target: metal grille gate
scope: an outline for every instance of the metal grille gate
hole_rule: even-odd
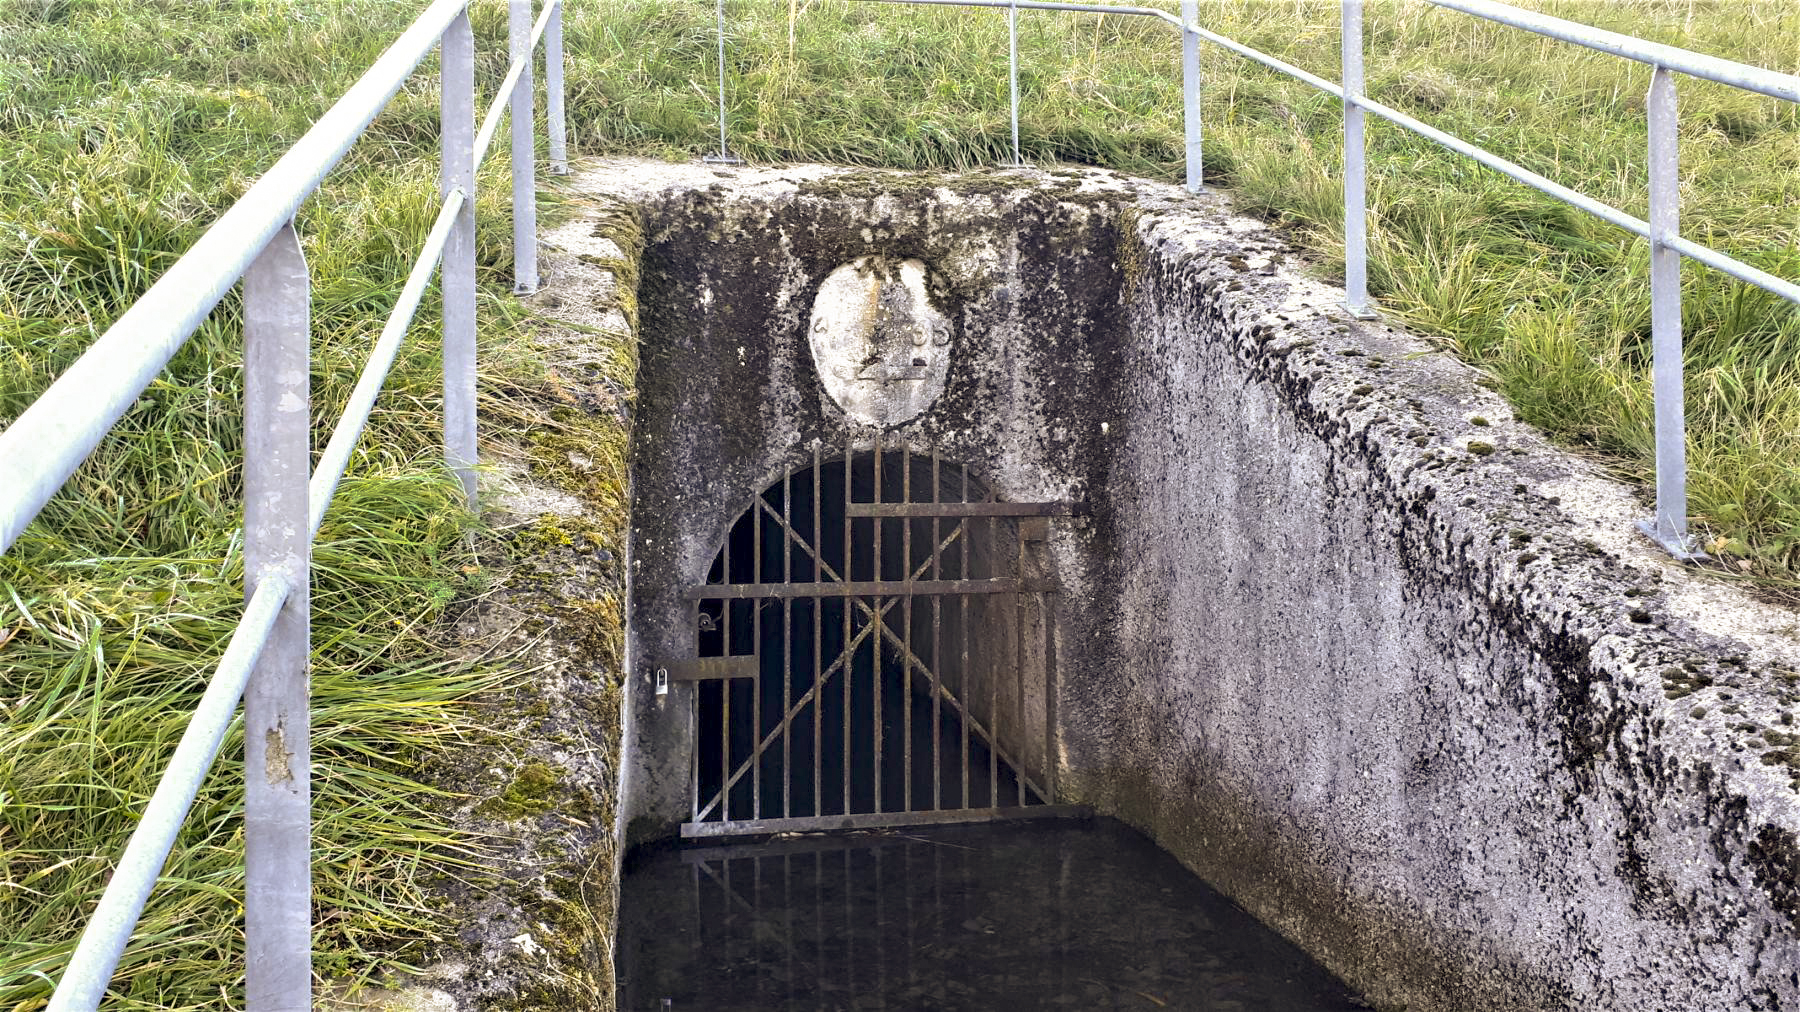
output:
[[[697,681],[688,837],[908,825],[1061,814],[1053,804],[1054,670],[1047,596],[1054,589],[1040,557],[1049,517],[1069,515],[1067,503],[1003,503],[963,465],[905,446],[885,451],[878,440],[872,451],[826,457],[816,444],[812,462],[761,492],[733,525],[704,585],[691,587],[699,660],[671,667],[671,679]]]

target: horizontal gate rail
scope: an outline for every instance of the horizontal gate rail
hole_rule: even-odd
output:
[[[568,171],[560,72],[562,0],[548,0],[533,24],[531,0],[508,0],[510,66],[478,132],[474,117],[474,42],[466,0],[434,0],[316,123],[42,394],[0,434],[0,553],[10,547],[236,283],[245,282],[245,610],[48,1003],[51,1012],[97,1009],[196,795],[244,698],[246,751],[246,1000],[250,1012],[311,1007],[309,808],[306,677],[310,547],[428,285],[442,264],[445,454],[473,505],[476,454],[475,175],[502,118],[511,112],[515,291],[536,287],[534,144],[530,71],[540,39],[545,41],[551,172]],[[442,204],[316,468],[307,467],[310,280],[293,222],[297,211],[434,49],[440,51]]]
[[[695,698],[690,815],[680,832],[688,838],[808,832],[1083,814],[1086,810],[1055,805],[1048,596],[1058,590],[1032,545],[1044,542],[1048,517],[1072,515],[1077,507],[1065,502],[998,503],[992,487],[971,488],[968,469],[905,444],[885,450],[877,433],[872,452],[828,460],[816,447],[811,468],[788,473],[755,497],[733,524],[708,573],[715,582],[684,587],[680,596],[694,603],[699,652],[716,654],[657,668],[668,681],[717,682]],[[1035,594],[1037,617],[1029,638],[1018,596]],[[851,491],[871,486],[873,502],[856,502]],[[1028,680],[1027,655],[1044,659]],[[851,565],[874,579],[849,580]],[[1030,729],[1041,714],[1043,735]]]
[[[685,600],[731,600],[834,597],[853,598],[911,595],[924,596],[1034,592],[1051,592],[1057,589],[1053,581],[1040,578],[997,578],[991,579],[895,581],[868,581],[768,584],[709,584],[687,588],[682,595]]]
[[[1058,502],[1034,503],[1002,502],[950,503],[850,503],[845,514],[851,518],[878,518],[901,517],[911,518],[1006,517],[1070,517],[1077,514],[1073,504]]]
[[[682,838],[707,838],[746,835],[860,830],[928,825],[944,825],[1049,818],[1089,818],[1094,813],[1089,806],[1070,804],[1046,804],[1026,807],[1005,807],[877,813],[741,820],[730,822],[692,822],[682,824],[680,831]]]
[[[1370,113],[1645,240],[1650,245],[1656,493],[1655,515],[1636,527],[1676,559],[1705,559],[1688,531],[1680,284],[1683,259],[1691,259],[1800,306],[1800,282],[1780,277],[1680,235],[1675,72],[1785,101],[1800,103],[1800,77],[1644,40],[1489,0],[1424,0],[1435,6],[1648,65],[1654,69],[1648,100],[1649,221],[1637,218],[1368,97],[1363,92],[1363,0],[1340,0],[1341,85],[1203,27],[1199,0],[1181,0],[1181,14],[1144,6],[1038,0],[859,0],[863,2],[1006,10],[1009,17],[1009,62],[1014,165],[1024,165],[1019,143],[1017,17],[1020,10],[1139,16],[1160,20],[1181,32],[1187,189],[1197,193],[1203,188],[1199,42],[1204,40],[1341,100],[1344,113],[1343,134],[1346,312],[1359,319],[1373,318],[1367,288],[1366,159],[1363,114]],[[722,87],[719,106],[721,151],[726,149],[726,116]],[[724,29],[720,17],[721,75],[724,67]]]
[[[759,673],[756,656],[751,655],[728,656],[701,658],[693,660],[670,662],[662,670],[666,671],[670,681],[714,681],[756,677]]]

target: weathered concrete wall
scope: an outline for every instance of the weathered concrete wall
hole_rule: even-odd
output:
[[[831,449],[873,436],[846,418],[816,381],[805,332],[813,294],[830,270],[867,253],[920,258],[936,272],[955,335],[944,397],[889,434],[970,462],[1009,498],[1084,500],[1089,516],[1055,526],[1047,549],[1062,587],[1054,620],[1061,797],[1125,818],[1385,1007],[1413,1009],[1800,1009],[1800,795],[1795,791],[1796,619],[1673,566],[1626,532],[1642,508],[1588,467],[1546,447],[1465,369],[1412,336],[1339,318],[1333,292],[1295,273],[1280,238],[1215,201],[1100,174],[920,178],[799,168],[731,171],[621,164],[598,169],[585,184],[638,201],[646,218],[642,399],[636,430],[631,575],[632,668],[692,651],[691,618],[678,590],[703,580],[724,526],[760,487],[809,460],[814,439]],[[640,676],[631,682],[627,808],[639,839],[667,833],[686,811],[688,696],[654,697]]]
[[[650,692],[648,665],[695,654],[694,618],[680,591],[704,581],[727,526],[757,493],[793,468],[811,465],[815,440],[826,457],[872,446],[876,430],[845,415],[819,381],[807,333],[816,294],[832,271],[868,253],[920,259],[934,268],[934,299],[951,323],[953,356],[941,394],[924,413],[881,434],[886,449],[936,450],[1012,500],[1082,499],[1106,479],[1105,433],[1087,423],[1096,388],[1117,378],[1114,331],[1120,318],[1117,183],[1099,184],[1076,173],[1029,188],[998,174],[912,182],[910,192],[896,193],[901,176],[804,169],[745,170],[724,178],[703,167],[632,164],[597,172],[581,185],[637,198],[643,211],[647,241],[640,298],[643,315],[639,410],[634,427],[629,651],[637,674],[630,687],[626,805],[633,841],[669,835],[688,812],[693,690],[679,685],[660,698]],[[1096,553],[1081,548],[1078,529],[1056,527],[1047,550],[1059,575],[1084,586]],[[1072,613],[1059,631],[1073,643],[1094,642],[1089,620]],[[1035,707],[1002,723],[1015,729],[1043,719]],[[977,640],[976,656],[997,644]]]
[[[1692,577],[1626,532],[1644,507],[1517,424],[1466,368],[1404,335],[1337,319],[1336,293],[1263,263],[1287,253],[1267,231],[1146,191],[1138,224],[1147,266],[1129,296],[1121,417],[1099,522],[1114,550],[1099,599],[1111,662],[1065,684],[1070,788],[1141,825],[1203,875],[1379,1000],[1416,1009],[1792,1009],[1800,1006],[1794,769],[1758,760],[1793,731],[1794,618]]]

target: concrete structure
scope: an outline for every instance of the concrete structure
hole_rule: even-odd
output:
[[[1132,823],[1387,1009],[1800,1009],[1799,619],[1672,564],[1629,530],[1646,509],[1626,491],[1521,426],[1470,370],[1397,328],[1348,320],[1338,292],[1307,279],[1278,235],[1211,198],[1102,173],[987,172],[943,177],[786,167],[736,170],[612,162],[590,172],[580,185],[635,201],[645,217],[640,394],[635,433],[623,825],[635,841],[668,835],[686,813],[691,689],[655,694],[648,671],[694,651],[693,614],[680,589],[703,581],[725,528],[758,491],[826,449],[868,445],[872,419],[897,423],[882,437],[969,463],[1009,499],[1082,501],[1085,516],[1053,523],[1046,551],[1061,588],[1052,623],[1057,801],[1084,802]],[[820,287],[843,266],[870,255],[922,264],[931,304],[949,325],[942,393],[889,414],[848,415],[820,376],[809,334]]]

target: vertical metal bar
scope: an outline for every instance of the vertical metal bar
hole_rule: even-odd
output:
[[[1000,673],[995,662],[994,651],[990,650],[987,676],[990,706],[987,716],[988,733],[991,739],[988,743],[990,771],[990,781],[988,787],[988,807],[999,807],[999,759],[1000,731],[998,685]],[[986,545],[989,553],[988,578],[997,578],[997,553],[996,518],[989,516],[986,521],[987,531]]]
[[[814,597],[812,601],[813,623],[813,751],[813,816],[823,815],[822,806],[822,717],[824,698],[823,688],[820,683],[822,678],[822,598]],[[813,446],[812,495],[813,528],[812,533],[813,561],[813,583],[822,582],[823,548],[821,534],[822,499],[821,494],[821,442],[815,441]]]
[[[1341,49],[1343,100],[1343,185],[1345,224],[1345,261],[1346,311],[1353,317],[1365,319],[1374,318],[1368,304],[1367,287],[1366,161],[1365,114],[1360,102],[1364,89],[1363,0],[1341,0]]]
[[[245,696],[246,1008],[252,1012],[311,1008],[309,617],[310,529],[308,490],[311,467],[309,397],[310,288],[307,263],[291,221],[273,236],[244,276],[244,496],[246,601],[264,578],[287,573],[294,586],[253,669]]]
[[[731,760],[730,709],[733,680],[727,679],[718,682],[721,698],[721,739],[719,812],[721,821],[732,821],[730,806],[731,801],[730,784]],[[723,600],[721,627],[723,644],[720,656],[730,657],[735,653],[732,632],[732,615],[737,601],[730,599]],[[733,537],[728,534],[724,552],[723,580],[727,584],[732,583]]]
[[[751,819],[761,819],[763,810],[762,774],[763,758],[760,747],[764,737],[762,705],[763,689],[763,673],[761,661],[761,626],[760,617],[764,600],[753,598],[750,602],[752,623],[752,653],[756,660],[756,676],[752,682],[752,766],[751,775],[752,810]],[[762,551],[761,517],[763,513],[763,492],[759,490],[752,511],[752,581],[759,584],[764,582]]]
[[[475,132],[474,41],[466,10],[453,19],[441,39],[441,148],[440,191],[445,195],[459,189],[466,195],[446,242],[441,268],[444,405],[444,441],[447,464],[456,472],[469,505],[476,505],[477,422],[476,393],[477,358],[474,136]]]
[[[719,158],[723,160],[729,157],[727,137],[727,111],[725,94],[726,74],[724,27],[724,0],[717,0],[716,10],[717,24],[718,95],[717,105],[720,141]]]
[[[566,132],[563,35],[563,0],[551,0],[552,10],[545,31],[545,77],[547,129],[549,146],[550,174],[564,175],[569,173]]]
[[[1200,36],[1191,28],[1199,23],[1198,0],[1182,0],[1183,39],[1182,43],[1186,178],[1186,187],[1190,193],[1199,193],[1203,189],[1202,134],[1202,113],[1200,101]]]
[[[524,60],[524,68],[515,85],[509,103],[510,114],[513,233],[514,255],[514,294],[530,294],[538,289],[535,195],[535,155],[533,54],[531,50],[532,0],[509,0],[509,53],[512,61]]]
[[[1052,616],[1049,595],[1042,593],[1036,595],[1043,634],[1043,674],[1045,690],[1044,782],[1049,793],[1044,801],[1056,805],[1058,798],[1057,701],[1056,668],[1053,655],[1054,641],[1051,628]]]
[[[717,0],[716,9],[717,54],[718,66],[717,110],[719,133],[719,152],[715,155],[708,155],[703,158],[704,162],[724,164],[738,164],[742,161],[731,153],[727,141],[726,70],[725,17],[724,0]]]
[[[963,704],[960,716],[961,732],[961,796],[963,809],[972,807],[970,780],[970,726],[974,702],[970,689],[970,655],[968,637],[968,594],[957,596],[960,610],[959,632],[961,641],[961,660],[958,681],[958,690]],[[960,566],[959,579],[971,579],[969,560],[969,524],[967,518],[959,518]],[[961,467],[961,502],[968,503],[968,467],[965,462]]]
[[[792,610],[792,599],[783,597],[783,614],[782,669],[782,720],[787,720],[792,708],[791,694],[793,657],[792,642],[793,631]],[[792,507],[791,470],[783,475],[783,526],[782,543],[783,583],[792,583],[792,558],[794,547],[785,532],[791,530],[793,518]],[[780,731],[782,738],[782,816],[791,817],[791,792],[793,777],[791,757],[792,745],[792,724]]]
[[[693,705],[690,710],[690,790],[691,800],[689,822],[698,822],[700,809],[699,782],[699,701],[701,686],[696,685],[693,694]]]
[[[935,595],[931,597],[932,611],[932,663],[936,676],[937,685],[932,693],[932,809],[942,809],[941,728],[942,683],[944,668],[941,656],[941,596]],[[940,519],[934,515],[932,519],[932,581],[941,580],[941,564],[942,548]],[[932,476],[933,504],[941,504],[940,459],[934,448],[932,455]]]
[[[870,639],[872,659],[874,772],[873,812],[882,812],[883,762],[884,739],[882,715],[882,651],[886,609],[884,600],[877,596],[869,619],[877,626]],[[874,438],[873,458],[874,502],[880,505],[884,500],[884,481],[881,434],[877,431]],[[873,521],[874,580],[880,581],[883,576],[882,541],[884,519],[876,516]]]
[[[843,814],[852,814],[851,770],[851,713],[854,654],[851,650],[851,613],[856,604],[855,599],[845,598],[842,603],[844,664],[841,673],[843,692],[842,730]],[[854,582],[851,532],[853,523],[849,515],[849,507],[852,501],[852,487],[853,457],[851,445],[847,440],[844,455],[843,482],[844,519],[843,528],[843,572],[845,580]]]
[[[701,695],[705,688],[703,684],[695,684],[691,691],[688,718],[690,729],[687,740],[689,745],[690,811],[688,822],[698,822],[700,809],[699,784],[700,765],[699,760],[699,742]],[[706,657],[699,620],[704,613],[705,601],[694,601],[690,610],[689,620],[693,630],[695,657]],[[708,580],[712,576],[709,569]]]
[[[1025,702],[1024,659],[1024,594],[1021,592],[1002,596],[1008,600],[1013,611],[1015,647],[1015,704],[1021,736],[1017,752],[1022,763],[1026,755],[1025,746],[1029,728]],[[1014,521],[1017,546],[1016,577],[1022,581],[1025,577],[1026,552],[1024,533],[1021,523]],[[1016,781],[1018,804],[1023,808],[1026,804],[1025,770],[1019,769]]]
[[[901,695],[903,738],[903,811],[913,811],[912,791],[913,771],[912,745],[913,739],[911,688],[913,675],[912,660],[916,655],[911,641],[913,596],[910,587],[902,600],[903,632],[902,691]],[[901,579],[909,585],[914,581],[911,551],[911,518],[901,518],[903,568]],[[910,445],[902,443],[902,502],[912,503],[910,480]]]
[[[1012,166],[1022,168],[1025,164],[1022,158],[1020,144],[1019,113],[1018,33],[1017,29],[1018,17],[1017,1],[1013,0],[1008,9],[1009,37],[1010,96],[1013,160]]]
[[[1654,70],[1647,99],[1649,130],[1649,198],[1651,307],[1657,496],[1655,520],[1638,525],[1677,559],[1697,556],[1687,536],[1683,341],[1681,311],[1681,255],[1666,245],[1666,240],[1679,236],[1679,170],[1676,91],[1672,71],[1660,66]]]

